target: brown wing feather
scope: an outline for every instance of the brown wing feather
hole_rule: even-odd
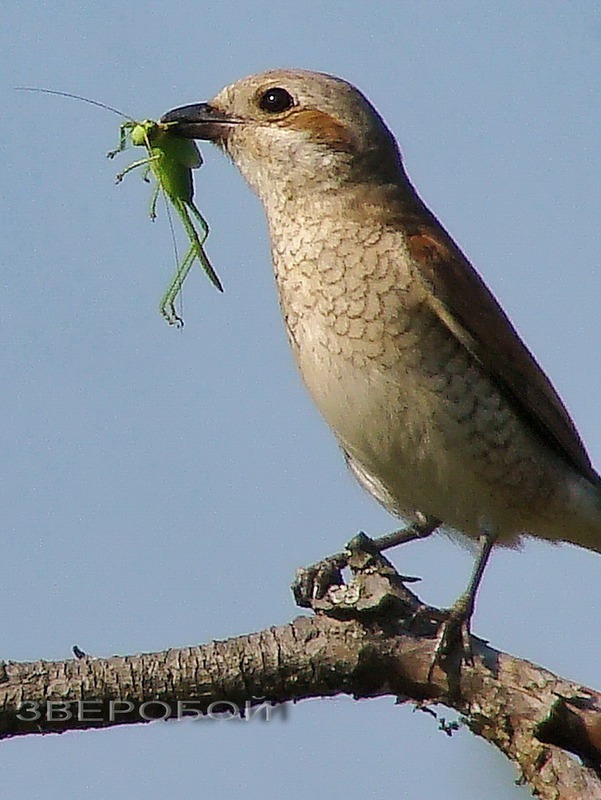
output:
[[[599,483],[601,479],[592,466],[582,441],[561,399],[535,359],[523,342],[499,304],[467,259],[436,219],[416,197],[409,210],[404,203],[403,226],[408,233],[407,242],[410,253],[421,274],[433,292],[432,308],[448,328],[480,362],[499,386],[511,395],[523,413],[550,445],[585,477],[594,483]]]

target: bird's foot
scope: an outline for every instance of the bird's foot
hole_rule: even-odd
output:
[[[316,614],[325,614],[338,619],[384,617],[398,621],[412,618],[417,608],[422,605],[418,598],[404,584],[420,580],[414,577],[399,575],[395,568],[383,555],[378,546],[379,540],[373,540],[360,532],[347,545],[344,551],[321,561],[310,567],[299,570],[292,588],[296,602],[300,607],[311,608]],[[342,571],[348,567],[348,575],[343,576]]]
[[[473,665],[473,657],[470,624],[474,608],[473,595],[469,592],[465,592],[457,600],[452,607],[446,610],[446,618],[440,626],[435,649],[428,675],[430,679],[435,668],[442,665],[453,655],[457,654],[460,658],[461,663]]]
[[[334,591],[346,586],[342,572],[345,568],[350,567],[351,583],[346,588],[350,590],[358,574],[377,573],[396,576],[401,583],[407,583],[418,581],[416,577],[400,575],[382,554],[382,550],[390,547],[391,535],[386,536],[373,540],[360,531],[346,546],[345,550],[312,565],[298,570],[291,588],[297,605],[319,612],[328,609],[332,605],[340,608],[343,595]],[[417,537],[413,529],[405,529],[403,542]],[[345,595],[345,603],[351,599]],[[337,599],[329,592],[331,588]],[[398,532],[394,535],[398,540]]]
[[[298,570],[291,588],[297,605],[306,608],[312,608],[314,600],[323,598],[331,586],[339,586],[344,584],[342,570],[348,566],[350,554],[354,551],[363,550],[369,553],[380,553],[394,546],[419,539],[425,538],[435,531],[440,524],[438,520],[420,514],[414,523],[402,529],[373,540],[360,532],[347,546],[345,551],[329,557],[313,565]],[[405,578],[408,582],[414,578]]]
[[[300,607],[312,609],[314,600],[318,600],[323,598],[331,586],[339,586],[344,584],[342,570],[347,566],[348,560],[345,553],[340,553],[309,566],[298,569],[291,587],[296,604]]]

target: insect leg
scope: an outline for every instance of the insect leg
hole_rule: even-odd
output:
[[[160,304],[160,312],[167,322],[171,325],[182,327],[184,323],[175,310],[175,302],[179,293],[196,257],[195,247],[191,246],[182,262],[178,267],[176,272],[170,284],[162,297]]]
[[[150,204],[149,217],[150,215],[151,220],[155,220],[157,215],[156,210],[157,202],[160,191],[160,185],[157,183],[154,188],[152,194]]]
[[[193,213],[204,234],[202,238],[203,243],[209,232],[209,228],[206,221],[192,200],[186,203],[187,208]]]
[[[119,131],[119,144],[117,148],[107,153],[107,157],[112,159],[119,153],[124,151],[127,146],[127,135],[126,131],[131,129],[131,122],[125,122],[120,126]]]
[[[223,287],[218,277],[209,261],[203,248],[203,244],[208,233],[208,226],[195,207],[188,204],[181,200],[174,199],[172,202],[179,215],[190,241],[192,248],[202,267],[213,284],[218,290],[223,291]],[[202,228],[201,237],[194,226],[188,212],[188,208],[194,208],[196,213],[200,216],[200,221]]]
[[[136,161],[132,163],[121,172],[117,174],[115,181],[119,183],[123,180],[124,176],[132,170],[142,166],[147,165],[154,161],[159,157],[155,156],[151,156],[146,158]]]

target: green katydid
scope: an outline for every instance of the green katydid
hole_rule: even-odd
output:
[[[177,267],[176,272],[160,303],[160,312],[169,324],[183,326],[183,321],[175,309],[175,303],[185,280],[195,261],[199,262],[213,284],[218,290],[223,291],[221,283],[209,261],[203,248],[209,229],[206,222],[193,201],[194,188],[191,170],[201,167],[202,159],[198,146],[192,140],[179,137],[169,131],[174,123],[163,123],[152,120],[136,121],[114,108],[89,98],[54,90],[18,87],[30,91],[36,91],[74,98],[109,110],[125,118],[120,127],[118,147],[107,154],[110,159],[124,151],[129,145],[145,147],[147,156],[132,163],[116,176],[116,183],[120,182],[127,173],[137,168],[144,167],[143,179],[148,180],[148,174],[152,173],[156,180],[151,200],[150,217],[156,219],[156,205],[160,190],[177,212],[190,242],[188,251]]]

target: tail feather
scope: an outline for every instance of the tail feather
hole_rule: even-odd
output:
[[[594,484],[583,478],[579,477],[577,482],[573,485],[571,493],[571,520],[567,518],[567,528],[561,538],[565,541],[595,552],[601,553],[601,484]]]

